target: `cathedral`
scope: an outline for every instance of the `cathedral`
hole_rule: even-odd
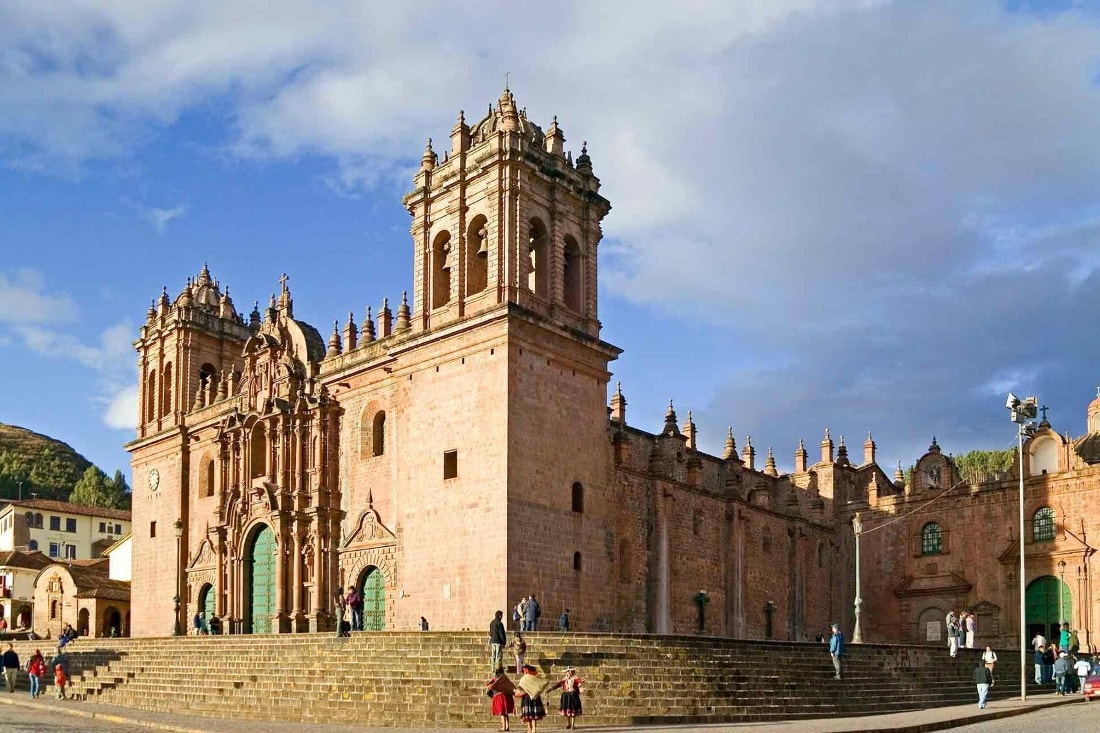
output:
[[[597,291],[601,223],[611,210],[585,146],[574,160],[556,119],[543,129],[505,92],[473,126],[460,113],[442,158],[429,141],[404,204],[412,218],[412,287],[397,300],[333,325],[328,337],[297,318],[286,275],[267,305],[244,316],[205,265],[173,299],[165,289],[151,305],[137,343],[141,398],[137,437],[128,445],[133,471],[132,634],[168,635],[200,611],[231,633],[301,633],[333,630],[336,589],[361,589],[366,629],[415,629],[423,616],[438,630],[484,629],[494,613],[533,593],[543,609],[544,630],[567,607],[575,630],[696,634],[801,640],[826,632],[832,619],[851,625],[855,589],[853,516],[864,525],[863,619],[866,641],[929,642],[947,607],[973,607],[990,634],[1008,640],[1019,621],[1012,616],[1011,480],[953,489],[950,508],[928,501],[959,478],[935,444],[909,480],[883,473],[869,434],[858,462],[826,430],[814,458],[799,440],[792,473],[780,474],[771,448],[761,463],[748,439],[739,451],[731,430],[721,457],[701,452],[690,412],[682,420],[669,402],[664,423],[648,431],[627,421],[627,400],[608,368],[622,351],[601,338]],[[1065,514],[1081,496],[1097,496],[1097,475],[1070,442],[1047,427],[1029,441],[1031,464],[1045,469],[1027,479],[1036,501]],[[1080,548],[1056,531],[1054,539],[1025,538],[1049,550],[1028,567],[1042,583]],[[939,525],[937,551],[917,540]]]

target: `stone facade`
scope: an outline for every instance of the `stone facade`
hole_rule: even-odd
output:
[[[164,291],[148,312],[137,347],[142,398],[138,437],[133,443],[133,634],[162,635],[201,609],[219,617],[231,632],[308,632],[333,628],[333,590],[351,585],[367,587],[373,628],[414,629],[423,615],[435,629],[484,629],[494,612],[533,592],[541,601],[545,629],[569,606],[574,630],[717,634],[742,638],[812,639],[836,619],[852,624],[854,538],[849,521],[860,510],[866,522],[864,604],[868,640],[912,640],[929,602],[973,605],[1001,629],[1010,629],[1011,563],[992,561],[1001,574],[912,556],[912,537],[927,491],[890,479],[877,464],[870,435],[858,466],[825,430],[816,462],[800,441],[792,474],[779,474],[770,448],[761,468],[748,440],[739,455],[731,430],[722,457],[699,452],[690,412],[682,425],[672,404],[658,433],[628,424],[626,399],[617,385],[608,401],[611,363],[621,350],[601,340],[597,306],[597,246],[609,207],[585,147],[574,162],[556,118],[544,132],[505,93],[473,127],[460,114],[442,161],[429,142],[405,204],[412,217],[413,297],[334,325],[329,339],[296,318],[286,277],[265,310],[239,316],[228,293],[205,268],[172,300]],[[985,486],[959,493],[951,559],[968,557],[962,527],[979,527],[1006,512]],[[1011,550],[1009,537],[991,536],[996,557]],[[904,520],[872,531],[875,520],[904,516]],[[1086,470],[1076,479],[1087,493],[1095,482]],[[1052,474],[1031,483],[1064,485]]]

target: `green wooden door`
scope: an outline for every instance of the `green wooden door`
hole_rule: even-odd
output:
[[[203,589],[200,603],[204,616],[205,621],[208,626],[210,621],[214,616],[215,612],[215,592],[212,585],[206,585]]]
[[[1027,625],[1029,629],[1042,627],[1042,632],[1050,638],[1052,629],[1056,629],[1061,621],[1072,618],[1071,596],[1069,587],[1054,576],[1045,576],[1035,580],[1027,586],[1025,598]],[[1052,640],[1058,640],[1056,635]]]
[[[269,527],[265,527],[255,535],[248,558],[248,583],[250,604],[247,632],[257,634],[271,632],[271,619],[275,612],[275,540],[273,531]]]
[[[382,573],[376,567],[370,566],[366,572],[361,591],[364,609],[363,628],[368,631],[376,631],[385,629],[385,611],[384,578]]]

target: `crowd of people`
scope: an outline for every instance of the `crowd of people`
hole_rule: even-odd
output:
[[[10,642],[0,658],[6,687],[9,693],[15,693],[18,674],[21,669],[27,672],[31,698],[38,698],[41,694],[42,682],[48,670],[52,670],[56,697],[65,700],[69,674],[68,657],[64,650],[64,645],[59,645],[53,658],[47,663],[40,649],[36,649],[33,655],[22,666],[13,646]]]
[[[1058,641],[1048,640],[1041,633],[1037,633],[1031,642],[1034,654],[1035,684],[1053,685],[1057,695],[1064,695],[1080,691],[1085,680],[1092,670],[1100,668],[1100,659],[1095,655],[1081,654],[1080,645],[1076,630],[1071,630],[1067,624],[1063,624],[1060,629]]]

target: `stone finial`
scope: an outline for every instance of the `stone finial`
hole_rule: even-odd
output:
[[[395,329],[399,332],[407,331],[411,326],[410,318],[411,314],[409,305],[407,299],[407,291],[402,291],[401,303],[398,309]]]
[[[430,172],[435,168],[439,158],[432,148],[432,141],[430,137],[427,140],[426,146],[422,156],[420,170],[424,172]]]
[[[588,154],[587,147],[587,141],[582,142],[581,154],[576,158],[575,169],[580,173],[586,175],[592,175],[592,166],[591,159]]]
[[[157,315],[156,308],[156,301],[151,299],[151,303],[146,315],[147,315],[147,322],[151,322],[155,319]]]
[[[728,429],[723,452],[722,457],[724,460],[737,459],[736,446],[732,426],[729,426]]]
[[[837,459],[836,461],[837,465],[850,465],[847,447],[846,447],[843,435],[840,438],[837,454]]]
[[[672,399],[670,399],[668,407],[666,411],[664,426],[662,433],[666,435],[680,435],[677,425],[677,417],[673,405]]]
[[[451,155],[459,155],[469,149],[471,140],[470,135],[470,127],[465,123],[464,112],[460,110],[457,121],[451,133],[452,145]]]
[[[808,454],[805,448],[803,439],[800,438],[795,454],[795,473],[805,473],[808,469]]]
[[[158,315],[165,316],[169,313],[170,303],[166,286],[162,286],[162,292],[158,300]]]
[[[696,450],[696,427],[693,421],[692,412],[689,410],[686,421],[683,428],[682,434],[687,438],[686,445],[691,450]]]
[[[751,443],[751,435],[746,436],[746,443],[742,451],[742,461],[749,470],[755,470],[755,456],[756,452]]]
[[[772,447],[769,445],[764,472],[765,474],[773,477],[778,476],[778,473],[775,459]]]
[[[338,321],[334,320],[332,333],[328,343],[328,349],[326,353],[326,357],[331,357],[340,355],[342,352],[342,347],[339,332],[339,325]]]
[[[871,432],[869,430],[867,438],[863,446],[864,450],[864,465],[869,465],[875,463],[876,459],[876,452],[877,446],[873,439]]]
[[[617,422],[621,425],[626,426],[626,410],[627,402],[621,391],[621,382],[617,382],[615,391],[611,399],[611,420]]]
[[[193,304],[193,295],[192,282],[190,278],[188,278],[184,287],[177,298],[176,304],[181,307],[191,307]]]
[[[344,341],[349,352],[356,348],[358,334],[357,327],[354,321],[352,312],[349,312],[347,323],[344,330]]]
[[[559,156],[563,155],[565,138],[564,133],[558,125],[557,116],[555,115],[550,126],[547,131],[545,137],[545,143],[547,152]]]
[[[392,312],[388,304],[388,298],[384,298],[383,303],[378,316],[377,323],[379,337],[384,338],[389,337],[393,332]]]
[[[361,328],[360,337],[360,342],[364,344],[372,342],[375,340],[375,327],[372,318],[370,305],[366,306],[365,317]]]
[[[261,316],[258,305],[258,301],[254,301],[254,306],[250,314],[250,327],[254,330],[259,329]]]
[[[216,399],[220,401],[228,397],[229,393],[229,386],[228,382],[229,378],[229,374],[223,369],[220,374],[217,384],[217,388]]]
[[[235,321],[237,317],[234,304],[230,296],[229,286],[226,286],[225,290],[219,301],[219,317],[223,319],[231,320]]]
[[[905,481],[904,478],[904,474],[902,469],[901,462],[899,461],[896,468],[894,475],[894,482],[896,486],[900,487],[904,486]]]
[[[833,451],[834,449],[834,444],[830,436],[829,428],[827,426],[825,429],[824,437],[821,443],[821,461],[824,463],[833,463],[834,457]]]
[[[519,128],[519,115],[514,101],[514,97],[507,86],[498,101],[498,112],[501,118],[501,129],[505,131],[513,131]]]

